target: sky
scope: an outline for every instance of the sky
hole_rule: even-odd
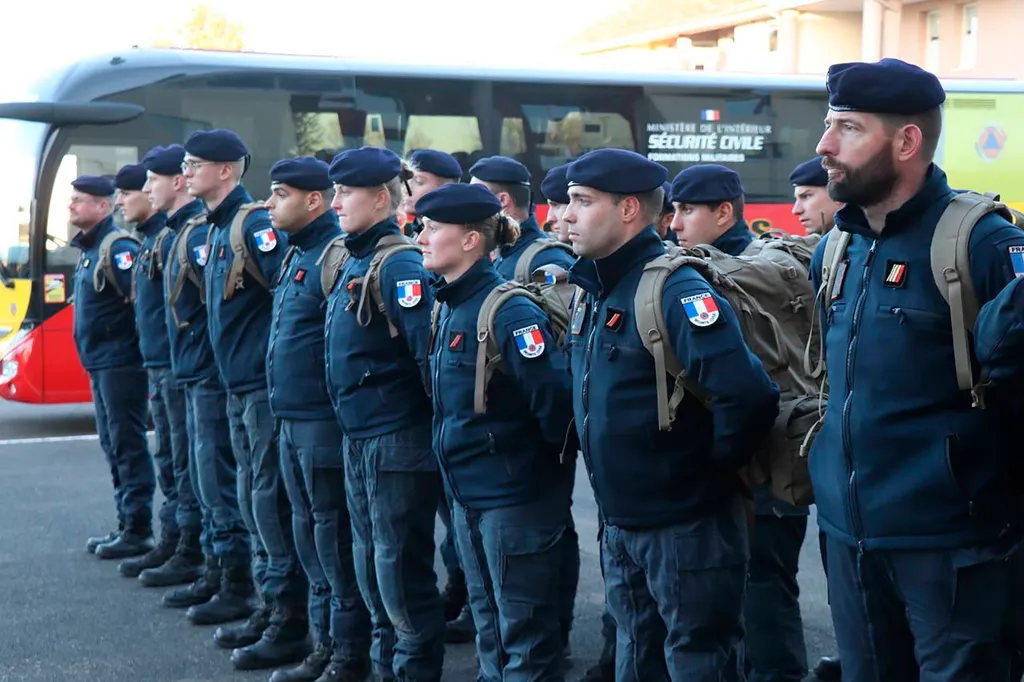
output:
[[[452,0],[289,0],[283,3],[236,0],[209,0],[208,5],[244,25],[247,50],[301,54],[335,54],[377,61],[418,61],[496,65],[543,64],[549,52],[557,52],[560,39],[575,33],[624,4],[629,0]],[[141,3],[136,0],[95,0],[85,12],[66,0],[8,0],[4,9],[5,36],[0,41],[0,101],[18,100],[38,75],[68,64],[84,56],[149,44],[162,34],[171,33],[190,16],[194,3]]]

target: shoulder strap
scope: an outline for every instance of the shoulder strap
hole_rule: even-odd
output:
[[[816,380],[824,373],[824,338],[820,339],[818,346],[818,357],[814,365],[811,364],[811,352],[813,335],[821,332],[821,325],[816,319],[821,313],[820,309],[834,287],[839,267],[845,258],[845,254],[852,236],[851,233],[834,228],[825,235],[825,244],[822,261],[821,285],[815,295],[814,308],[812,309],[811,332],[805,345],[803,362],[805,372]]]
[[[424,361],[424,380],[423,384],[428,397],[432,397],[432,391],[430,363],[430,356],[433,350],[439,325],[439,321],[442,305],[440,301],[435,300],[431,315],[430,328]]]
[[[174,256],[179,266],[177,271],[175,280],[171,285],[168,296],[168,304],[178,329],[183,329],[188,326],[188,322],[179,320],[176,309],[176,303],[182,292],[186,280],[191,281],[199,292],[201,302],[205,303],[205,295],[203,278],[198,275],[193,266],[190,257],[188,244],[193,232],[206,223],[206,213],[201,213],[189,220],[181,230],[177,238]],[[209,241],[205,246],[209,250]]]
[[[223,296],[224,300],[230,300],[236,291],[244,286],[243,271],[248,272],[253,279],[265,289],[269,291],[271,287],[257,265],[250,257],[244,230],[244,221],[252,211],[264,208],[263,203],[253,202],[240,206],[233,219],[229,229],[229,242],[233,255],[232,261],[227,273]]]
[[[338,235],[330,241],[316,261],[316,265],[321,268],[320,273],[320,279],[321,289],[325,297],[329,296],[335,285],[340,273],[351,254],[345,245],[345,235]]]
[[[379,240],[375,247],[374,254],[364,279],[357,308],[357,322],[362,326],[367,326],[372,318],[372,312],[367,312],[363,323],[366,300],[368,293],[373,299],[372,303],[387,321],[391,338],[397,337],[399,333],[397,328],[388,316],[383,300],[380,284],[380,271],[386,261],[395,254],[405,251],[412,251],[423,252],[419,246],[403,235],[386,235]],[[427,282],[421,282],[421,286],[427,286]]]
[[[494,371],[504,367],[500,349],[495,338],[494,327],[497,314],[503,304],[513,297],[524,296],[540,305],[541,303],[532,292],[517,282],[513,281],[505,281],[493,288],[482,303],[477,320],[477,350],[474,393],[474,411],[478,414],[486,414],[486,388]]]
[[[540,253],[546,250],[553,249],[558,249],[567,251],[572,254],[572,249],[567,245],[547,237],[542,237],[535,240],[526,246],[516,263],[514,274],[515,281],[525,284],[532,281],[531,276],[534,270],[532,264],[535,257]]]
[[[165,240],[172,235],[171,227],[165,226],[157,235],[154,241],[152,257],[157,272],[162,272],[164,267],[162,251]]]
[[[711,396],[687,374],[675,355],[664,319],[662,304],[664,285],[670,275],[681,266],[687,264],[693,258],[680,253],[667,253],[646,263],[634,296],[634,311],[636,326],[643,343],[654,359],[656,384],[658,396],[658,418],[660,430],[669,430],[687,390],[710,409]],[[670,396],[667,384],[667,374],[675,377],[675,385]]]
[[[128,239],[139,243],[138,239],[132,234],[120,229],[114,229],[106,235],[101,241],[98,248],[97,265],[93,272],[93,283],[95,291],[99,292],[103,290],[107,281],[111,284],[119,296],[127,302],[131,301],[130,294],[123,291],[117,281],[113,268],[111,252],[113,244],[117,241],[123,239]]]

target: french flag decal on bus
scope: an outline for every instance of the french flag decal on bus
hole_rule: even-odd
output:
[[[719,121],[721,117],[720,111],[715,109],[707,109],[701,111],[701,121]]]

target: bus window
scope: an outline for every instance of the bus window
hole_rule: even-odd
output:
[[[3,162],[0,166],[0,180],[4,189],[0,196],[0,260],[8,277],[29,277],[29,233],[36,165],[36,156],[45,129],[44,124],[6,119],[0,119],[0,149],[4,150]]]
[[[337,150],[345,146],[340,119],[336,114],[319,112],[292,112],[293,122],[295,130],[296,145],[293,152],[293,156],[314,156],[319,152],[326,150]]]

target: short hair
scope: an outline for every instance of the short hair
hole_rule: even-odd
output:
[[[486,183],[493,187],[496,192],[506,192],[510,195],[513,205],[517,208],[526,211],[530,210],[532,203],[532,192],[529,186],[518,184],[491,182]]]
[[[615,205],[619,204],[628,196],[635,196],[639,203],[646,223],[650,224],[658,221],[661,217],[664,204],[664,188],[658,187],[653,190],[640,194],[633,195],[613,194],[613,200]]]
[[[879,114],[888,133],[892,134],[897,128],[907,125],[915,125],[922,131],[922,140],[921,155],[924,160],[930,163],[934,158],[942,132],[942,110],[940,106],[919,114],[910,115],[890,114]]]

